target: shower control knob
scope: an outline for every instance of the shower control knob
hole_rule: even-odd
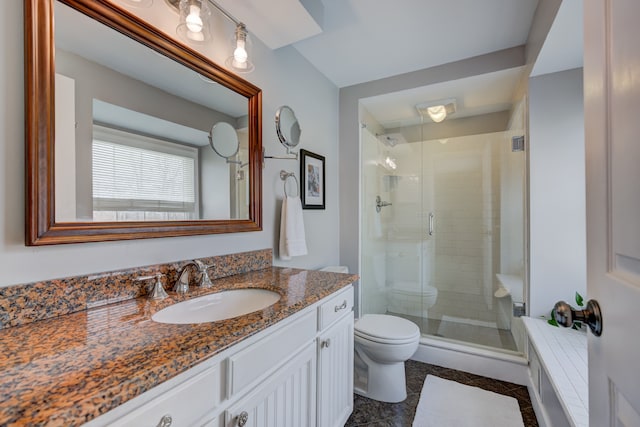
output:
[[[557,302],[554,307],[554,317],[556,322],[560,325],[566,327],[571,327],[577,321],[587,324],[595,336],[600,336],[602,332],[602,320],[600,307],[596,300],[588,300],[585,310],[575,310],[568,304],[564,301]]]

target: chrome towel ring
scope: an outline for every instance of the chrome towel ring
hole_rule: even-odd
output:
[[[284,170],[280,170],[280,179],[285,182],[283,184],[284,189],[284,193],[286,197],[290,197],[287,193],[287,181],[289,178],[293,178],[295,182],[295,188],[297,189],[297,193],[296,196],[300,195],[299,194],[299,183],[296,176],[294,172],[288,172]]]

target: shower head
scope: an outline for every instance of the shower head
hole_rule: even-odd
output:
[[[401,133],[390,133],[388,134],[377,134],[378,139],[386,145],[391,148],[399,144],[408,143],[404,137]]]

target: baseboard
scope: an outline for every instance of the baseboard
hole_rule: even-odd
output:
[[[426,337],[422,337],[418,349],[411,359],[418,361],[463,371],[520,385],[529,385],[528,363],[524,355],[504,353],[486,348],[479,348],[443,340]]]

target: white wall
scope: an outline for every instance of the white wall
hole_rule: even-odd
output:
[[[272,247],[276,248],[280,202],[283,195],[279,172],[283,168],[298,173],[298,163],[293,161],[268,160],[263,172],[263,231],[259,232],[100,243],[77,244],[43,247],[24,247],[24,153],[23,2],[19,0],[3,0],[0,4],[0,269],[0,286],[81,274]],[[309,255],[286,262],[275,260],[275,264],[309,268],[339,263],[337,126],[338,89],[291,47],[271,51],[255,38],[253,53],[256,70],[245,78],[263,89],[263,143],[268,154],[282,155],[284,151],[278,141],[274,126],[274,115],[280,105],[286,104],[294,109],[302,127],[301,147],[326,157],[326,210],[304,211],[304,217]],[[170,34],[175,34],[176,14],[168,9],[164,1],[155,1],[152,9],[135,11]],[[204,52],[221,65],[228,54],[228,41],[234,27],[222,19],[214,36],[217,41]]]
[[[531,78],[529,82],[530,184],[530,316],[548,315],[557,300],[564,300],[574,305],[573,297],[576,291],[586,296],[585,177],[584,127],[582,69],[575,69]]]

